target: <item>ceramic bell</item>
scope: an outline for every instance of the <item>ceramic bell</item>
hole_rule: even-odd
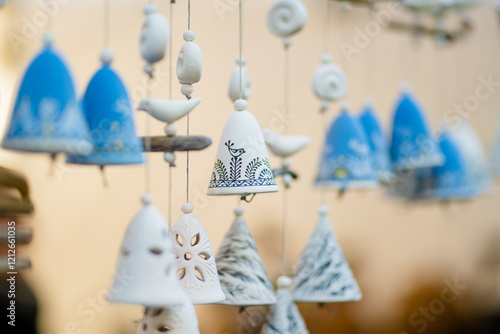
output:
[[[18,151],[46,153],[52,154],[61,153],[90,154],[92,146],[86,122],[77,102],[73,80],[66,64],[60,55],[52,45],[52,39],[51,35],[46,35],[43,49],[32,61],[25,73],[20,85],[9,124],[2,144],[3,148]]]
[[[322,101],[321,111],[325,111],[331,102],[336,101],[344,97],[347,91],[347,77],[341,68],[331,62],[331,56],[328,54],[323,54],[321,58],[322,64],[315,69],[312,81],[313,90],[317,97],[321,99]]]
[[[181,285],[193,304],[204,304],[220,302],[225,300],[225,296],[221,288],[218,276],[213,249],[207,232],[196,216],[192,212],[194,207],[189,203],[184,203],[181,209],[183,213],[178,219],[172,227],[171,234],[175,253],[177,257],[177,266]]]
[[[111,49],[105,49],[101,55],[102,66],[94,75],[88,85],[81,104],[91,133],[94,147],[91,153],[87,155],[69,155],[66,162],[70,163],[105,166],[106,165],[123,165],[143,163],[143,149],[142,144],[136,133],[132,108],[124,83],[111,66],[112,56]]]
[[[188,30],[183,33],[183,38],[186,42],[182,47],[179,53],[176,66],[176,72],[179,82],[182,84],[181,93],[190,99],[194,88],[192,85],[200,81],[202,73],[202,55],[199,46],[194,42],[195,34],[192,30]]]
[[[169,42],[169,26],[167,21],[161,14],[157,13],[157,7],[153,4],[150,3],[144,7],[144,11],[146,18],[143,24],[140,37],[140,49],[141,57],[150,65],[151,65],[163,59]]]
[[[208,195],[237,195],[246,196],[250,194],[272,192],[278,191],[278,187],[275,181],[269,161],[263,134],[256,120],[252,114],[245,110],[249,104],[244,100],[237,100],[235,103],[236,112],[231,115],[226,123],[220,140],[214,168],[207,192]]]
[[[306,325],[297,307],[294,303],[290,290],[291,280],[289,277],[283,276],[278,278],[277,303],[272,305],[269,313],[267,317],[267,321],[261,329],[261,334],[309,334]]]
[[[401,96],[398,100],[394,115],[392,137],[392,141],[390,151],[393,168],[397,170],[401,170],[414,169],[437,166],[443,163],[443,156],[439,149],[438,145],[432,137],[425,113],[411,94],[408,87],[404,86]]]
[[[363,129],[356,118],[353,117],[347,110],[347,106],[344,105],[342,112],[333,122],[327,134],[320,162],[319,169],[315,183],[317,187],[326,188],[331,188],[343,190],[350,188],[372,188],[378,186],[372,169],[370,157],[370,149]]]
[[[229,87],[229,95],[230,99],[234,102],[240,98],[240,70],[241,72],[241,98],[246,100],[250,97],[251,89],[251,83],[246,66],[245,67],[246,61],[246,57],[239,58],[239,56],[236,60],[237,66],[233,70]]]
[[[159,334],[168,332],[170,334],[199,334],[198,321],[194,307],[185,294],[183,294],[183,299],[181,304],[164,308],[147,308],[139,327],[138,334]]]
[[[121,248],[115,278],[110,288],[107,300],[111,302],[119,303],[138,304],[147,307],[162,308],[168,306],[183,304],[185,297],[178,281],[175,257],[166,222],[161,214],[152,204],[152,199],[151,195],[144,195],[143,200],[144,206],[134,217],[128,227]]]
[[[388,143],[384,134],[379,120],[375,112],[371,103],[367,103],[359,117],[360,123],[363,127],[367,138],[370,150],[370,155],[374,172],[380,182],[389,182],[392,177]]]
[[[268,13],[267,19],[268,27],[273,34],[277,36],[286,38],[298,32],[303,28],[307,21],[308,17],[307,9],[301,1],[297,0],[278,0],[273,4]]]
[[[473,177],[479,192],[483,193],[487,193],[491,191],[493,186],[487,159],[481,141],[474,130],[469,123],[462,119],[462,122],[456,127],[450,130],[449,134],[451,138],[460,150]]]
[[[328,208],[322,205],[319,209],[320,216],[317,225],[302,254],[299,262],[294,271],[292,288],[294,300],[298,302],[312,302],[323,303],[336,302],[357,301],[362,298],[361,292],[349,266],[345,258],[341,247],[338,242],[328,217]]]
[[[234,211],[236,218],[230,229],[225,236],[221,246],[217,252],[216,260],[221,286],[227,299],[219,304],[239,306],[253,306],[274,304],[276,300],[273,287],[269,281],[264,265],[258,254],[256,244],[247,227],[243,214],[243,207],[236,207]]]

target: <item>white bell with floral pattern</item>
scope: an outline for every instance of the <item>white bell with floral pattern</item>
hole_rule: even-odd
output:
[[[204,304],[220,302],[225,300],[225,296],[221,288],[218,276],[213,249],[207,232],[197,217],[192,212],[194,207],[189,202],[182,205],[181,209],[184,214],[180,216],[172,227],[171,234],[175,252],[177,257],[177,266],[180,282],[182,287],[193,304]]]

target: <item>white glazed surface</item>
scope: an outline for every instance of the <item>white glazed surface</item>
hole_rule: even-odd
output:
[[[276,133],[269,129],[263,129],[263,133],[265,141],[268,147],[274,155],[281,157],[288,157],[296,153],[309,144],[311,141],[310,137],[304,136],[287,136]]]
[[[268,27],[273,34],[282,37],[288,37],[300,31],[306,23],[308,18],[308,13],[306,8],[303,3],[298,0],[279,0],[274,3],[269,11],[267,19]]]
[[[178,79],[179,83],[184,84],[193,84],[199,82],[201,78],[202,72],[202,56],[201,51],[198,45],[194,42],[186,42],[182,47],[180,51],[177,59],[176,72]]]
[[[195,98],[188,100],[166,100],[151,98],[146,97],[141,100],[139,104],[137,109],[145,111],[153,117],[158,120],[167,123],[171,123],[176,121],[188,114],[191,111],[201,102],[201,98]]]
[[[140,52],[143,59],[150,63],[155,63],[163,59],[169,42],[169,26],[167,21],[161,14],[155,13],[151,13],[146,16],[141,32],[140,43]]]

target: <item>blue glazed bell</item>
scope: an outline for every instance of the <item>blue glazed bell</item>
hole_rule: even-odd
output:
[[[94,148],[89,155],[68,155],[67,163],[94,165],[104,166],[109,165],[115,165],[138,164],[143,163],[143,147],[136,133],[131,104],[125,87],[121,79],[111,67],[112,52],[108,49],[103,51],[101,58],[103,65],[94,75],[89,84],[81,103],[92,137]]]
[[[372,166],[375,174],[378,179],[383,182],[389,182],[392,178],[390,158],[389,155],[389,147],[378,118],[371,103],[367,103],[364,108],[359,117],[360,122],[363,127],[369,144]]]
[[[92,148],[87,126],[76,99],[76,95],[73,81],[67,66],[61,56],[54,50],[50,36],[46,36],[45,44],[42,50],[32,61],[28,67],[21,82],[11,117],[2,146],[7,149],[19,151],[55,154],[63,152],[67,153],[88,154]]]
[[[370,159],[370,149],[363,129],[356,118],[351,115],[344,106],[342,112],[333,122],[327,134],[324,147],[321,156],[320,165],[315,184],[319,187],[326,188],[331,188],[343,190],[350,188],[372,188],[376,186],[377,182],[374,175]]]
[[[437,166],[443,164],[443,156],[433,138],[425,115],[418,103],[411,94],[408,89],[404,89],[398,101],[394,116],[392,139],[390,150],[391,159],[395,170],[409,170],[421,168]]]

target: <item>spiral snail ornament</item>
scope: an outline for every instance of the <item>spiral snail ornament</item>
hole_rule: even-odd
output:
[[[239,56],[236,60],[237,65],[233,70],[229,87],[229,96],[233,102],[240,99],[240,64],[241,66],[241,88],[242,92],[241,97],[242,99],[246,100],[250,97],[251,89],[250,87],[251,83],[250,79],[248,75],[247,68],[245,67],[246,61],[245,57],[239,58]]]
[[[194,89],[192,85],[200,81],[202,73],[202,55],[199,46],[193,41],[195,38],[195,33],[190,30],[184,31],[183,37],[186,42],[182,47],[177,58],[176,71],[179,83],[181,83],[181,93],[190,99]]]
[[[323,101],[321,109],[322,111],[326,110],[330,102],[338,100],[345,96],[347,89],[347,77],[341,68],[331,62],[331,56],[325,53],[322,57],[322,64],[315,69],[312,82],[314,93]]]
[[[303,28],[307,21],[308,17],[308,13],[304,4],[299,0],[277,0],[272,6],[268,14],[267,21],[270,31],[275,35],[285,38],[285,39],[298,32]]]

